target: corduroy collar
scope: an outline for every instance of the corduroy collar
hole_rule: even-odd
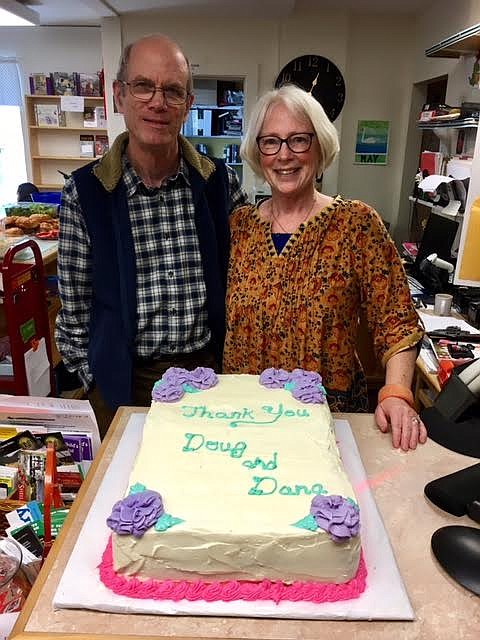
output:
[[[93,172],[103,186],[108,192],[112,192],[115,188],[120,180],[122,175],[122,155],[128,143],[129,136],[129,132],[122,132],[115,140],[111,148],[99,161],[93,168]],[[198,153],[188,140],[180,135],[179,137],[180,151],[182,155],[190,166],[192,166],[206,181],[215,170],[215,164],[207,157]]]

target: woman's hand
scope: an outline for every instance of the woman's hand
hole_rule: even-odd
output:
[[[415,449],[418,443],[424,444],[427,439],[427,432],[425,426],[416,412],[405,400],[395,397],[388,397],[378,404],[375,413],[375,420],[378,427],[384,434],[391,429],[393,447],[407,451],[410,449]]]

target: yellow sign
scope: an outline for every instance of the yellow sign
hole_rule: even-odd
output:
[[[480,281],[480,197],[473,202],[468,219],[468,226],[464,236],[465,240],[461,259],[461,263],[459,273],[460,280]]]

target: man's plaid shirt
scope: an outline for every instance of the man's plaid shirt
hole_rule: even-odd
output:
[[[149,358],[165,354],[186,353],[201,349],[209,342],[210,332],[207,325],[206,294],[199,245],[194,222],[194,207],[186,162],[181,158],[178,173],[165,181],[159,189],[147,189],[123,154],[122,167],[136,256],[137,322],[136,356]],[[59,350],[68,369],[77,371],[85,388],[91,386],[92,378],[87,362],[89,321],[92,296],[90,242],[81,210],[74,180],[69,178],[63,190],[60,217],[60,235],[58,259],[59,286],[62,298],[62,307],[57,318],[56,339]],[[234,170],[227,166],[230,188],[231,210],[247,201]]]

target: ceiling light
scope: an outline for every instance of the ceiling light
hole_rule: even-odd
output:
[[[38,13],[14,0],[0,0],[0,27],[9,26],[37,26],[40,22]]]

